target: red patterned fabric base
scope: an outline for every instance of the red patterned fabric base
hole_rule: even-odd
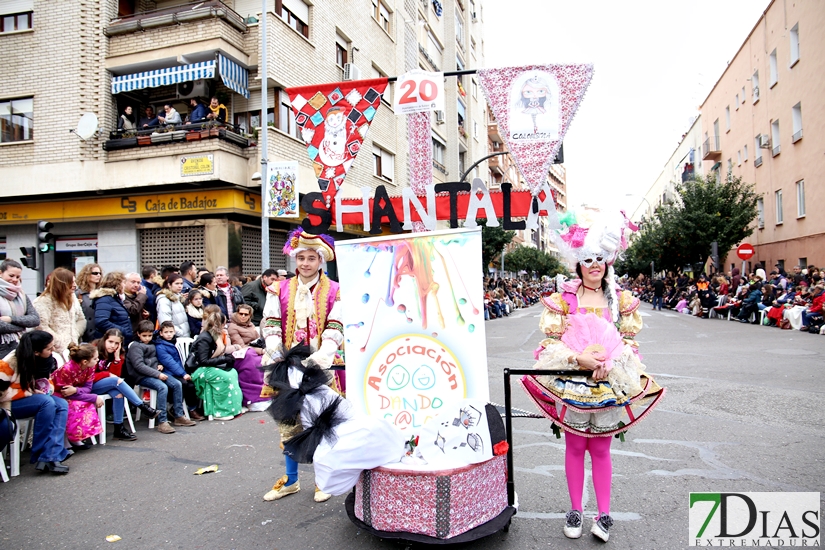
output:
[[[454,537],[489,521],[497,516],[507,507],[506,470],[506,456],[497,456],[486,462],[457,469],[426,472],[411,470],[396,470],[381,467],[362,473],[356,486],[355,499],[355,517],[379,531],[415,533],[445,539]]]

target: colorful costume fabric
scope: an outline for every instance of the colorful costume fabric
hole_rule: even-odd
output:
[[[540,321],[540,327],[547,337],[536,351],[536,369],[559,370],[571,370],[569,356],[596,350],[606,355],[612,367],[606,380],[597,381],[585,376],[530,375],[522,378],[521,383],[531,399],[545,416],[561,429],[587,437],[608,437],[627,430],[645,417],[656,405],[665,392],[645,371],[634,338],[643,325],[638,309],[639,300],[626,290],[618,294],[619,320],[616,327],[611,323],[610,308],[579,308],[576,292],[582,281],[576,280],[562,284],[563,293],[555,293],[542,300],[545,308]]]
[[[92,387],[95,373],[95,367],[83,368],[77,363],[71,360],[51,374],[51,379],[55,387],[55,397],[61,397],[60,389],[67,386],[72,386],[78,389],[76,393],[65,398],[68,403],[68,416],[66,430],[66,436],[72,442],[78,442],[101,433],[102,429],[96,406],[97,395],[92,391]]]

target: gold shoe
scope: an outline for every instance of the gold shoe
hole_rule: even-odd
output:
[[[300,489],[299,481],[297,481],[291,485],[287,486],[285,485],[288,479],[288,478],[285,474],[276,482],[271,491],[267,492],[263,497],[265,501],[271,501],[280,499],[290,494],[297,493]]]
[[[315,488],[314,501],[318,503],[325,502],[330,499],[333,495],[326,493],[322,491],[316,486]]]

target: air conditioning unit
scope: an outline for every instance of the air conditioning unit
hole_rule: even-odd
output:
[[[754,102],[759,99],[759,88],[758,86],[753,88],[753,96]]]
[[[192,81],[182,82],[177,85],[177,99],[187,99],[195,97],[208,97],[210,94],[210,81],[205,79],[201,79]]]
[[[769,136],[767,135],[760,135],[759,138],[759,144],[760,148],[769,149],[771,148],[771,141]]]
[[[444,124],[445,122],[445,115],[444,111],[440,110],[436,110],[434,111],[435,115],[435,119],[437,124]]]
[[[757,225],[758,229],[764,229],[765,225],[765,223],[763,219],[758,219]]]
[[[344,71],[343,80],[348,81],[359,80],[361,77],[360,69],[352,63],[344,63]]]

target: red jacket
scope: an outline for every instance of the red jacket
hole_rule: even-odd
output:
[[[96,382],[106,378],[112,374],[118,377],[122,377],[121,371],[125,361],[125,355],[121,355],[119,361],[110,361],[103,359],[100,360],[96,368],[93,381]]]
[[[823,313],[823,305],[825,305],[825,292],[821,292],[818,296],[814,298],[808,313],[819,313],[819,314]]]

